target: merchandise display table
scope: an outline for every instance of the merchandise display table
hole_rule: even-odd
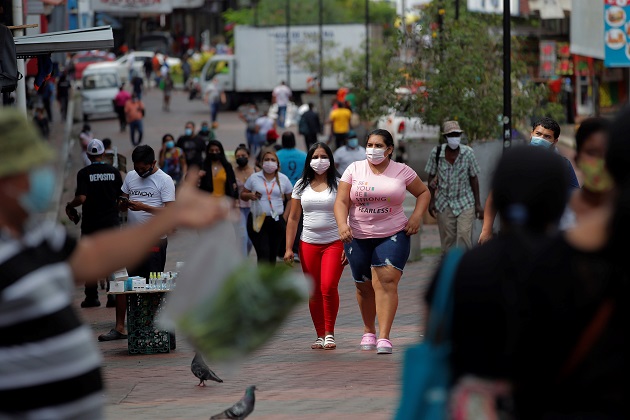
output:
[[[116,295],[125,295],[127,300],[127,320],[128,350],[129,354],[147,354],[168,353],[176,348],[175,335],[171,332],[161,330],[155,325],[154,320],[163,308],[166,294],[171,290],[147,290],[141,291],[109,292],[109,294]]]

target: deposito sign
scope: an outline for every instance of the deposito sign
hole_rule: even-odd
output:
[[[630,67],[630,0],[604,0],[604,31],[605,61],[604,63],[606,67]]]

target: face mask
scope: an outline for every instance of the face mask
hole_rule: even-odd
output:
[[[174,141],[167,141],[165,144],[166,148],[169,149],[173,148],[175,145]]]
[[[347,142],[347,146],[350,148],[354,149],[354,148],[358,147],[358,139],[354,138],[353,139],[349,139]]]
[[[186,128],[185,131],[185,135],[187,136],[191,136],[192,134],[192,129],[190,128]]]
[[[236,162],[239,167],[244,167],[248,165],[248,163],[249,159],[246,157],[238,157],[240,158],[236,158]]]
[[[207,133],[209,131],[208,127],[202,127],[201,130],[202,133]]]
[[[530,145],[550,149],[553,145],[553,143],[539,137],[532,137],[530,141]]]
[[[215,161],[221,160],[220,159],[220,153],[208,153],[207,155],[210,160]]]
[[[35,213],[42,213],[50,207],[55,188],[55,176],[54,171],[50,168],[46,167],[32,170],[29,174],[29,191],[22,194],[19,199],[22,208],[30,214]]]
[[[366,156],[368,161],[373,164],[377,165],[381,163],[385,160],[385,149],[379,148],[367,148],[366,151]]]
[[[591,157],[584,155],[586,156],[580,157],[578,166],[583,175],[583,188],[595,193],[603,193],[612,190],[614,182],[610,174],[606,168],[604,159]]]
[[[461,141],[461,137],[447,137],[447,141],[448,147],[450,147],[452,149],[457,149],[459,146]]]
[[[265,173],[269,174],[273,173],[278,169],[278,165],[276,162],[270,161],[265,161],[263,164],[263,169]]]
[[[138,175],[142,178],[146,178],[151,175],[154,169],[154,168],[153,164],[148,170],[140,174],[139,172]]]
[[[329,169],[330,165],[330,160],[328,159],[312,159],[310,163],[311,168],[319,175],[321,175],[327,171]]]

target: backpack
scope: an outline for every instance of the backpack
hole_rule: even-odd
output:
[[[299,132],[299,134],[306,135],[308,135],[310,132],[308,122],[304,116],[301,116],[301,117],[298,124]]]
[[[0,91],[3,93],[9,93],[16,90],[18,81],[22,78],[22,75],[18,72],[17,67],[16,50],[13,35],[9,29],[4,25],[0,25]]]

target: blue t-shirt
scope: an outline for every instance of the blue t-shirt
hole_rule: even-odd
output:
[[[278,157],[280,161],[281,172],[287,176],[293,185],[301,178],[303,172],[307,154],[305,152],[294,148],[288,149],[283,148],[277,152]]]
[[[570,188],[571,189],[576,188],[580,188],[580,186],[576,175],[572,165],[570,161],[565,157],[563,156],[565,163],[567,167],[567,173],[569,178]]]

